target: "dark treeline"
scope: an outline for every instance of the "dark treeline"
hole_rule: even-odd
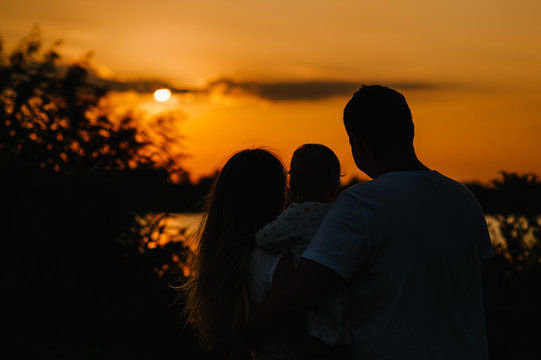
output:
[[[172,305],[176,292],[170,287],[183,281],[182,265],[190,254],[181,242],[173,242],[150,249],[147,242],[151,232],[161,226],[158,222],[143,223],[136,220],[148,213],[198,211],[214,177],[192,183],[177,161],[167,159],[167,146],[158,147],[139,132],[132,116],[115,119],[98,105],[108,90],[87,82],[85,63],[59,67],[57,50],[40,51],[41,43],[35,31],[9,54],[0,49],[0,236],[2,242],[1,263],[3,306],[1,324],[6,345],[0,351],[0,358],[101,359],[124,359],[175,358],[198,359],[220,357],[200,349],[190,330],[178,316],[178,305]],[[495,247],[496,256],[485,264],[485,293],[491,359],[531,359],[539,357],[540,285],[541,254],[538,242],[527,243],[528,238],[541,236],[538,216],[541,212],[541,183],[532,175],[503,174],[501,178],[488,185],[469,184],[485,210],[499,219],[499,229],[506,241]],[[171,182],[171,174],[175,174],[178,182]]]
[[[468,185],[479,200],[485,212],[497,219],[497,225],[490,229],[493,239],[501,235],[502,241],[493,244],[495,256],[483,264],[485,307],[487,315],[487,327],[491,359],[541,359],[541,345],[539,341],[541,335],[541,183],[535,174],[520,175],[503,172],[501,178],[493,181],[488,187],[473,183]]]

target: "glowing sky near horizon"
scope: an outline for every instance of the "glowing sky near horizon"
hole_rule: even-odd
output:
[[[431,0],[370,2],[360,1],[277,0],[270,2],[205,0],[188,2],[176,0],[133,1],[3,0],[0,6],[0,32],[9,50],[38,23],[46,45],[59,38],[65,40],[60,52],[68,59],[77,59],[90,50],[94,52],[93,63],[101,75],[121,79],[161,79],[179,88],[203,87],[214,80],[225,78],[252,83],[303,82],[318,80],[394,84],[431,84],[425,88],[400,88],[411,106],[416,126],[416,146],[419,156],[428,166],[461,180],[487,180],[497,177],[499,170],[541,173],[541,21],[541,2],[535,0],[501,1]],[[126,96],[127,104],[155,112],[180,108],[186,116],[178,125],[186,153],[185,166],[195,177],[213,172],[231,153],[244,147],[265,145],[278,152],[286,164],[296,146],[306,142],[322,142],[336,151],[348,175],[361,174],[355,169],[341,122],[341,112],[350,95],[340,94],[329,98],[279,101],[243,96],[212,94],[204,97],[192,97],[173,93],[169,101],[152,106],[152,93]]]

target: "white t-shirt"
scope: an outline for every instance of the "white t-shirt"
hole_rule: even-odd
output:
[[[255,247],[251,257],[250,272],[250,276],[248,282],[248,287],[249,295],[252,305],[256,305],[267,297],[271,290],[274,273],[281,258],[284,252],[276,253],[270,253],[266,252],[259,247]]]
[[[277,253],[270,253],[256,247],[252,253],[251,260],[250,276],[248,282],[248,291],[251,302],[254,306],[267,297],[271,290],[274,273],[281,258],[285,252]],[[258,340],[257,344],[255,344],[255,352],[254,356],[255,360],[296,360],[300,359],[297,346],[294,342],[281,334],[274,334]]]
[[[487,350],[480,267],[481,259],[492,256],[491,243],[482,210],[472,193],[461,184],[434,171],[392,172],[366,183],[357,185],[343,192],[328,213],[303,256],[331,269],[349,281],[352,306],[351,316],[355,357],[359,359],[488,359]]]

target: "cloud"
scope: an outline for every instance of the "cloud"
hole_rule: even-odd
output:
[[[173,86],[167,82],[162,80],[148,79],[122,80],[100,76],[97,72],[91,69],[88,69],[88,80],[92,83],[97,85],[106,87],[109,91],[124,92],[133,91],[139,93],[153,93],[156,89],[167,88],[176,93],[181,93],[198,92],[199,90],[180,88]]]
[[[271,101],[302,101],[319,100],[339,96],[348,96],[360,88],[363,83],[359,82],[335,80],[284,81],[273,82],[239,81],[227,78],[222,78],[209,83],[207,91],[212,92],[216,91],[226,95],[234,96],[243,95],[254,96]],[[423,82],[390,82],[392,83],[380,83],[399,90],[433,90],[439,87],[434,84]]]
[[[88,74],[91,82],[106,87],[111,91],[123,92],[132,91],[140,93],[151,93],[160,88],[168,88],[175,93],[190,93],[203,95],[218,94],[234,97],[254,97],[272,102],[295,101],[315,101],[340,96],[338,97],[350,96],[364,84],[378,83],[399,90],[436,90],[443,86],[425,82],[406,82],[369,82],[334,80],[279,81],[270,82],[260,81],[244,81],[225,77],[212,81],[201,87],[185,88],[178,88],[163,80],[139,79],[125,81],[101,76],[91,69]]]
[[[175,87],[168,83],[163,81],[155,80],[146,80],[124,81],[111,81],[109,80],[107,84],[110,91],[116,91],[120,92],[127,91],[134,91],[140,93],[152,93],[156,90],[163,88],[167,88],[176,93],[181,93],[198,92],[195,90]]]

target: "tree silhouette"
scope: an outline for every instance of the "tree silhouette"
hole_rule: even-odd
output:
[[[165,143],[155,144],[138,128],[134,117],[113,118],[100,104],[108,90],[89,81],[86,60],[70,65],[61,65],[57,42],[50,50],[42,51],[39,31],[35,29],[10,53],[6,53],[0,41],[0,196],[1,200],[0,237],[3,246],[1,268],[5,298],[2,326],[8,335],[9,345],[2,350],[3,358],[49,357],[66,358],[148,358],[169,352],[176,353],[180,345],[190,346],[189,337],[182,336],[182,326],[169,306],[176,294],[169,287],[170,277],[159,277],[154,270],[166,264],[170,274],[182,275],[180,263],[186,252],[181,242],[176,242],[148,251],[142,251],[145,244],[143,227],[136,217],[156,208],[156,197],[173,194],[169,202],[182,204],[180,208],[188,206],[183,198],[189,190],[185,175],[166,145],[176,140],[167,128],[174,119],[167,115],[155,118],[158,133],[166,134]],[[182,182],[177,186],[169,181],[173,172]]]
[[[495,256],[484,263],[485,293],[485,306],[487,313],[487,325],[491,359],[530,359],[539,358],[541,351],[538,340],[541,335],[540,327],[541,319],[541,291],[539,284],[541,277],[541,183],[534,174],[520,174],[502,172],[501,178],[492,181],[489,187],[476,184],[469,185],[478,198],[486,212],[496,220],[490,229],[492,238],[496,240],[493,244]]]
[[[102,170],[149,169],[158,167],[166,167],[170,170],[180,170],[174,163],[174,158],[164,164],[163,157],[157,162],[158,148],[138,130],[133,117],[127,116],[115,122],[99,105],[101,100],[106,94],[107,88],[90,83],[87,78],[88,72],[86,60],[67,66],[59,65],[58,42],[50,49],[41,53],[41,41],[38,29],[34,29],[10,55],[0,52],[0,152],[3,164],[12,164],[22,159],[28,167],[36,167],[62,172],[93,168]],[[168,125],[173,120],[161,115],[156,121],[158,130]],[[160,131],[168,143],[176,140],[168,136],[170,131]]]

